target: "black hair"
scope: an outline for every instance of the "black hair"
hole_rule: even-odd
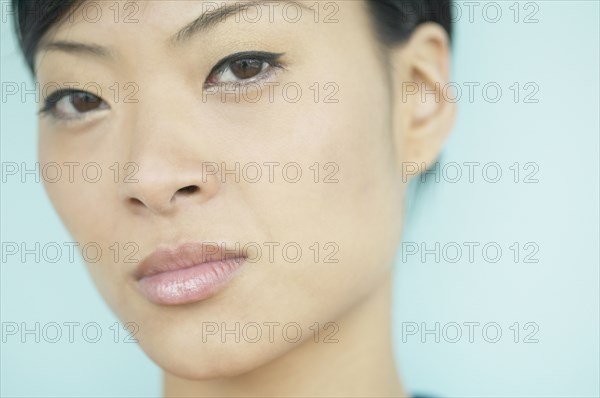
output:
[[[427,22],[435,22],[442,26],[451,38],[451,31],[450,0],[366,0],[371,11],[375,27],[382,42],[389,46],[404,42],[419,24]],[[38,44],[49,29],[61,22],[63,18],[84,2],[84,0],[12,0],[15,26],[20,46],[26,61],[30,69],[34,70],[34,59]]]
[[[381,40],[387,45],[393,45],[401,43],[408,39],[416,27],[422,23],[431,22],[437,23],[443,27],[450,38],[452,37],[451,0],[366,0],[369,7],[372,13],[375,26]]]

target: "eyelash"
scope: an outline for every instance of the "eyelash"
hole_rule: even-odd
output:
[[[278,70],[285,70],[285,66],[279,59],[285,54],[257,51],[249,51],[232,54],[226,57],[217,62],[208,75],[203,86],[204,89],[211,87],[216,87],[228,85],[239,86],[243,86],[247,84],[254,83],[267,79]],[[66,97],[78,94],[89,95],[97,99],[107,106],[106,102],[92,93],[86,91],[69,88],[55,91],[46,98],[43,106],[39,113],[41,116],[50,115],[56,119],[67,122],[84,118],[87,114],[95,112],[93,111],[80,112],[78,116],[60,116],[56,108],[57,104]],[[218,77],[222,76],[235,62],[244,60],[261,62],[263,69],[255,76],[235,82],[217,82],[211,81]]]

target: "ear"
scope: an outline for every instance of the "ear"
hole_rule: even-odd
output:
[[[448,85],[450,76],[450,55],[448,35],[442,27],[433,23],[426,23],[418,26],[406,44],[390,50],[390,59],[393,72],[394,111],[394,134],[400,170],[404,181],[406,176],[410,177],[426,170],[438,157],[453,126],[455,115],[455,104],[447,99],[453,95]]]

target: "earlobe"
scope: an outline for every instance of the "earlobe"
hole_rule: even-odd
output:
[[[448,87],[450,75],[450,53],[448,36],[442,27],[433,23],[425,23],[416,28],[407,43],[401,47],[392,50],[391,58],[396,72],[394,78],[395,99],[393,112],[395,117],[394,133],[398,151],[398,157],[400,170],[404,169],[402,165],[408,163],[417,165],[420,171],[430,166],[438,157],[454,123],[455,105],[449,98],[452,94]]]

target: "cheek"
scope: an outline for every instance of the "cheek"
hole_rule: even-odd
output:
[[[53,206],[72,237],[77,243],[75,250],[86,264],[95,283],[111,307],[118,311],[120,302],[124,302],[123,282],[127,277],[126,271],[137,264],[118,264],[114,258],[123,259],[127,255],[135,253],[138,246],[134,240],[135,232],[122,233],[125,226],[123,215],[119,210],[113,172],[111,167],[115,160],[113,152],[103,150],[98,154],[94,154],[92,146],[60,131],[50,131],[43,122],[40,124],[38,158],[44,187]],[[55,170],[60,170],[60,178],[55,179]],[[133,241],[134,247],[126,245]],[[139,261],[139,256],[130,257]]]
[[[331,102],[315,101],[311,91],[300,103],[281,105],[270,117],[272,130],[281,132],[281,140],[268,145],[269,155],[257,152],[257,156],[292,160],[300,165],[302,176],[300,182],[248,187],[253,208],[262,210],[261,216],[272,224],[273,235],[281,239],[302,236],[307,239],[317,239],[323,242],[344,242],[347,246],[339,249],[350,257],[354,247],[373,240],[373,237],[381,237],[380,245],[395,246],[395,231],[402,222],[401,215],[403,186],[397,175],[397,161],[390,123],[391,111],[384,73],[376,73],[369,79],[356,79],[362,70],[379,71],[380,65],[371,57],[348,69],[344,73],[324,74],[321,80],[334,82],[336,90]],[[310,82],[300,82],[307,87]],[[292,167],[291,175],[297,175]],[[345,68],[333,67],[338,71]]]
[[[282,106],[272,118],[272,129],[286,132],[280,145],[269,146],[270,156],[294,161],[300,165],[303,175],[298,183],[262,184],[250,184],[246,186],[246,199],[274,240],[282,244],[295,242],[304,250],[302,260],[297,264],[284,263],[279,267],[270,267],[263,277],[283,290],[273,289],[266,293],[264,305],[273,308],[279,307],[273,300],[284,295],[303,302],[296,315],[302,319],[319,316],[329,321],[355,304],[387,276],[392,264],[400,234],[403,185],[396,175],[396,161],[389,123],[390,112],[387,94],[383,81],[355,81],[352,74],[336,76],[339,90],[337,103],[316,103],[311,99],[297,104]],[[326,296],[330,304],[327,310],[322,309],[322,298]]]
[[[72,235],[76,238],[83,232],[81,226],[87,224],[90,213],[90,205],[81,195],[90,190],[85,183],[81,169],[88,164],[83,160],[81,151],[69,146],[63,139],[58,139],[58,135],[47,126],[48,122],[41,121],[39,131],[39,140],[38,157],[40,165],[41,177],[47,194],[59,216]],[[56,181],[46,172],[53,169],[59,169],[60,177]]]
[[[89,151],[71,144],[68,139],[57,139],[46,134],[42,129],[40,135],[40,146],[38,155],[44,187],[54,207],[72,236],[82,243],[102,241],[103,232],[107,232],[115,225],[114,210],[115,203],[109,199],[114,198],[114,185],[112,181],[110,161],[89,156]]]

